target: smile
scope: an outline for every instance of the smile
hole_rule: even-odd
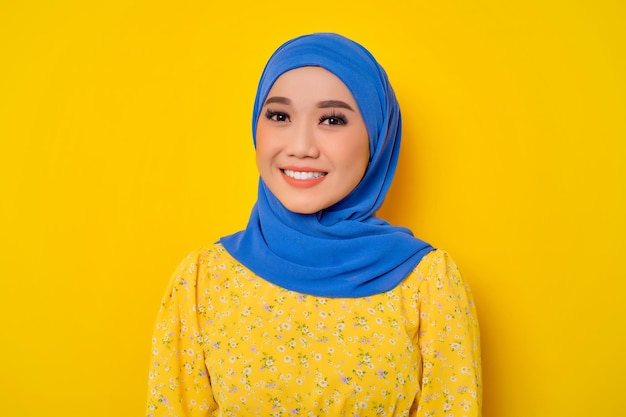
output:
[[[288,177],[297,180],[310,180],[317,179],[323,177],[328,173],[324,172],[302,171],[296,171],[285,169],[281,171]]]

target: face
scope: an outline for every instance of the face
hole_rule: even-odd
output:
[[[304,214],[315,213],[336,203],[349,194],[361,180],[368,165],[369,153],[369,141],[366,127],[355,100],[349,90],[337,76],[320,67],[301,67],[282,74],[276,81],[269,92],[258,119],[256,138],[256,161],[261,177],[270,190],[289,211]]]

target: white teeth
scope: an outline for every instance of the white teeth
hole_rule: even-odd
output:
[[[283,170],[284,173],[289,177],[300,180],[307,180],[319,178],[325,175],[326,175],[326,173],[320,172],[304,172],[288,170]]]

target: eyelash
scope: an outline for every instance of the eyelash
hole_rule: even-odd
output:
[[[319,124],[327,124],[332,126],[337,125],[347,125],[347,120],[346,116],[340,113],[337,113],[333,110],[331,113],[322,115],[319,119]],[[284,112],[274,111],[268,108],[265,113],[266,119],[276,122],[286,122],[290,120],[289,114]],[[334,123],[331,123],[331,120],[334,120]],[[280,117],[283,120],[279,120]]]
[[[265,114],[265,117],[269,120],[277,122],[284,122],[289,121],[290,117],[287,113],[281,112],[276,112],[269,109],[268,108]],[[284,120],[278,120],[278,117],[284,117]]]
[[[336,114],[334,110],[330,114],[326,114],[321,116],[319,119],[320,124],[329,121],[328,125],[343,125],[347,124],[347,120],[344,114]],[[335,119],[336,123],[330,123],[330,119]]]

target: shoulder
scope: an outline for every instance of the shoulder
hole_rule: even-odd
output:
[[[214,244],[198,248],[188,253],[180,262],[178,266],[179,271],[185,271],[188,273],[193,273],[200,269],[219,265],[224,262],[232,261],[233,259],[219,242]]]
[[[460,272],[456,263],[449,253],[441,249],[435,249],[425,255],[412,272],[416,273],[424,278],[428,277],[437,276],[443,274],[452,276],[460,279]]]
[[[404,285],[409,285],[415,289],[420,290],[430,287],[441,289],[445,287],[462,287],[465,291],[469,291],[468,284],[464,281],[460,270],[453,258],[445,251],[441,249],[435,249],[424,256],[405,280]]]
[[[225,263],[232,259],[221,244],[216,243],[211,245],[198,248],[188,253],[178,264],[172,276],[171,281],[173,285],[186,285],[188,282],[194,284],[203,278],[213,270],[222,268]]]
[[[220,243],[215,243],[210,245],[199,248],[190,252],[181,260],[175,273],[175,280],[184,280],[188,283],[192,283],[194,287],[206,287],[210,282],[212,286],[225,284],[234,279],[253,279],[254,274],[233,257]]]

